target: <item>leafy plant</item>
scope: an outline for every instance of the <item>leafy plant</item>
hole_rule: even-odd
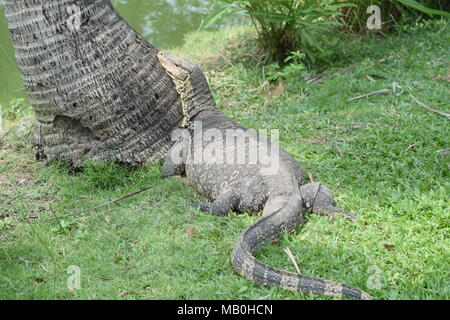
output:
[[[448,9],[449,5],[443,0],[432,1],[398,0],[217,0],[227,5],[211,16],[203,27],[207,27],[216,22],[225,15],[233,13],[243,13],[249,16],[259,35],[258,39],[268,56],[267,63],[276,62],[280,65],[284,65],[290,52],[301,51],[305,56],[304,61],[310,64],[322,60],[326,60],[332,55],[333,39],[330,35],[337,26],[345,25],[347,30],[359,32],[368,30],[366,24],[368,17],[367,8],[371,5],[377,5],[382,9],[383,29],[388,30],[399,23],[411,18],[437,15],[449,17],[449,13],[443,10]]]
[[[290,53],[300,50],[305,56],[305,61],[313,63],[332,54],[328,47],[330,43],[330,35],[334,28],[340,24],[336,18],[341,14],[341,9],[350,5],[347,1],[325,0],[219,0],[229,5],[224,9],[222,9],[211,17],[207,25],[216,20],[223,14],[239,11],[247,14],[258,31],[259,41],[268,54],[269,60],[284,65]]]
[[[285,62],[286,66],[282,67],[277,63],[272,63],[265,67],[266,75],[266,79],[269,81],[287,80],[288,79],[297,77],[302,76],[305,71],[305,66],[302,61],[305,57],[305,55],[299,51],[291,52],[291,55],[286,58],[284,62]]]
[[[2,118],[6,120],[16,120],[21,118],[32,110],[31,106],[28,104],[24,98],[14,98],[5,106],[0,106],[1,117],[0,118]]]
[[[0,231],[4,231],[10,229],[13,225],[13,219],[10,217],[4,217],[0,218]]]
[[[368,18],[367,8],[371,5],[375,5],[379,6],[382,12],[383,26],[383,30],[388,31],[398,24],[415,20],[422,17],[439,16],[450,16],[448,12],[442,10],[448,9],[448,7],[443,0],[427,1],[403,0],[353,0],[352,2],[355,6],[343,8],[343,15],[341,19],[347,30],[354,32],[363,32],[367,31],[366,22]]]

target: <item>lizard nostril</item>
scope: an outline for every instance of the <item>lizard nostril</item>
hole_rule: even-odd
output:
[[[160,98],[160,95],[158,93],[154,93],[156,94],[154,95],[157,100],[161,99]]]

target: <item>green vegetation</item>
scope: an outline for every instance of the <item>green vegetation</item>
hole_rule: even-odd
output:
[[[223,15],[230,13],[242,12],[249,16],[258,34],[258,40],[264,52],[266,62],[276,62],[281,65],[285,64],[287,58],[291,52],[299,51],[304,54],[305,62],[313,65],[318,63],[329,62],[329,57],[333,55],[333,51],[336,44],[332,35],[336,33],[339,27],[358,32],[367,31],[368,9],[370,5],[378,5],[382,12],[383,30],[388,30],[402,22],[416,20],[422,15],[432,16],[436,15],[449,17],[450,13],[440,9],[446,9],[443,0],[425,3],[428,7],[414,0],[262,0],[219,0],[227,6],[221,9],[211,17],[206,26],[210,25]]]
[[[349,7],[343,9],[344,16],[342,20],[344,25],[349,31],[358,32],[367,32],[366,22],[368,18],[367,8],[372,5],[380,6],[383,19],[383,31],[387,31],[391,30],[401,23],[413,23],[418,20],[422,20],[434,16],[450,16],[450,13],[446,12],[449,8],[445,0],[420,1],[408,0],[353,0],[355,1],[350,1],[356,5]]]
[[[26,102],[24,98],[14,98],[5,106],[4,107],[0,106],[0,118],[6,120],[15,120],[19,119],[32,112],[32,107]]]
[[[448,154],[438,151],[448,149],[449,125],[446,118],[426,110],[411,101],[409,94],[437,109],[448,111],[450,30],[444,23],[432,22],[394,32],[390,37],[376,40],[370,37],[351,36],[340,42],[339,51],[323,82],[307,83],[303,80],[305,71],[297,55],[293,55],[293,69],[270,69],[258,67],[254,44],[255,34],[250,27],[192,34],[186,41],[187,45],[175,53],[200,63],[207,74],[219,106],[229,115],[247,127],[280,129],[280,144],[298,159],[307,172],[333,190],[342,208],[360,212],[355,225],[340,217],[330,221],[327,217],[310,216],[307,223],[278,243],[268,245],[259,251],[258,258],[271,265],[291,271],[296,271],[282,249],[289,247],[296,257],[302,273],[339,281],[367,291],[378,299],[449,299],[450,223]],[[185,203],[202,198],[179,180],[162,180],[159,163],[132,170],[112,164],[89,164],[83,172],[73,173],[61,163],[36,163],[30,143],[32,117],[5,122],[0,140],[0,299],[313,299],[318,297],[255,285],[234,273],[230,263],[231,249],[240,232],[258,217],[232,214],[226,218],[203,215]],[[147,192],[84,214],[66,216],[115,199],[145,187],[152,187]],[[81,289],[72,291],[67,288],[68,268],[72,265],[81,267]],[[401,87],[395,94],[378,95],[350,103],[346,99],[390,87],[394,81]],[[376,285],[379,270],[380,288]]]
[[[327,49],[325,45],[332,39],[330,35],[333,31],[333,27],[338,26],[337,16],[341,14],[340,9],[349,5],[346,3],[340,3],[334,0],[275,0],[271,1],[249,0],[220,0],[229,6],[218,12],[224,13],[226,9],[231,8],[238,9],[248,14],[259,35],[258,39],[268,56],[268,61],[276,61],[283,65],[290,52],[301,49],[307,59],[312,62],[322,59],[331,54],[331,51]]]

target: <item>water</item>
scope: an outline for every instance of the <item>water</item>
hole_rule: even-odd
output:
[[[213,0],[112,0],[112,3],[129,24],[149,41],[159,48],[163,48],[167,49],[182,44],[185,34],[197,30],[208,17],[215,11],[219,9],[219,5]],[[3,13],[2,0],[0,0],[0,105],[6,105],[14,98],[26,98],[26,94],[23,86],[20,72],[15,61],[14,52],[7,27],[7,23]]]

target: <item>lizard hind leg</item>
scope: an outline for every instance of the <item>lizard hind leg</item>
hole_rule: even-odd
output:
[[[188,129],[181,129],[175,130],[172,134],[172,138],[175,142],[172,147],[168,151],[163,163],[163,167],[162,172],[164,178],[176,176],[181,176],[185,174],[185,168],[189,158],[189,153],[190,137]]]
[[[174,177],[175,176],[181,176],[185,174],[185,165],[186,164],[182,163],[179,164],[166,158],[166,159],[163,164],[162,174],[164,178]]]

